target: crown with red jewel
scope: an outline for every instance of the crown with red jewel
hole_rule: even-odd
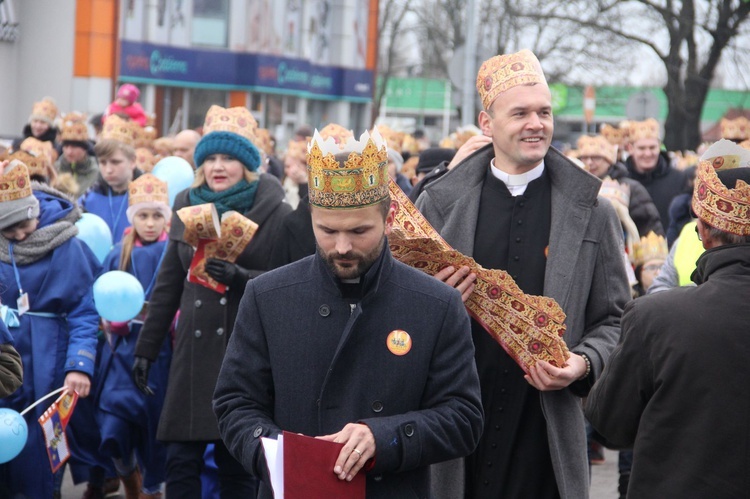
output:
[[[312,205],[330,209],[341,208],[358,208],[373,205],[389,196],[387,165],[388,161],[386,142],[376,128],[371,132],[364,132],[358,141],[351,137],[342,145],[336,143],[333,137],[323,139],[317,129],[309,144],[307,154],[309,198]]]
[[[494,56],[483,63],[478,72],[476,86],[481,98],[484,109],[489,109],[492,103],[500,93],[519,85],[538,84],[546,84],[546,80],[540,63],[536,56],[528,49],[524,49],[516,53]]]

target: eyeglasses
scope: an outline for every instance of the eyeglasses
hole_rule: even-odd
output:
[[[694,229],[697,235],[698,240],[701,241],[702,241],[702,239],[699,231],[698,228],[697,223]]]
[[[661,265],[657,264],[651,264],[644,266],[642,269],[646,271],[651,272],[659,271],[661,267]]]

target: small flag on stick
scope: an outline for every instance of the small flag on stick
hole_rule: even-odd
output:
[[[78,398],[78,392],[66,392],[62,394],[38,420],[43,430],[45,437],[45,442],[52,472],[55,473],[67,460],[70,456],[70,453],[65,434],[65,430],[72,414]]]

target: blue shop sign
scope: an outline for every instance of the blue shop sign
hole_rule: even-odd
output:
[[[372,101],[372,71],[316,65],[307,60],[281,57],[264,54],[242,53],[196,49],[189,49],[122,40],[121,45],[120,80],[164,85],[219,88],[229,90],[251,90],[298,95],[304,97],[353,100],[363,102]]]

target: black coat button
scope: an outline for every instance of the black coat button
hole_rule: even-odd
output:
[[[326,317],[330,315],[330,308],[328,305],[324,304],[319,307],[319,313],[322,317]]]
[[[383,405],[381,401],[377,400],[372,403],[372,410],[377,413],[381,412],[383,409]]]
[[[518,220],[517,223],[518,225],[522,225],[523,221],[522,220]]]
[[[414,429],[412,425],[410,424],[406,424],[404,428],[404,432],[407,437],[410,437],[414,435]]]
[[[263,431],[262,427],[260,426],[258,426],[254,431],[253,436],[256,438],[260,437],[262,435]]]

